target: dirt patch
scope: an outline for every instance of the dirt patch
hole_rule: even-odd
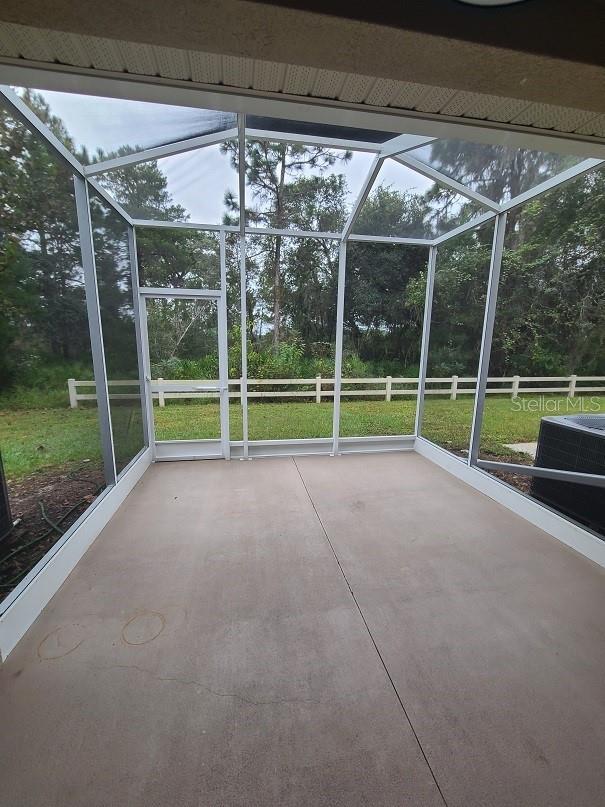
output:
[[[523,493],[530,495],[532,477],[512,472],[496,470],[489,470],[488,473],[507,483]],[[488,456],[484,455],[482,459],[488,459],[494,462],[499,462],[513,464],[533,465],[533,459],[528,455],[516,452],[509,454],[491,454]],[[468,450],[456,450],[452,452],[466,460],[468,459]]]
[[[104,478],[102,468],[94,462],[84,462],[61,468],[44,469],[16,481],[8,480],[9,496],[13,519],[16,523],[12,531],[0,543],[0,600],[4,598],[59,539],[90,505],[104,486]]]

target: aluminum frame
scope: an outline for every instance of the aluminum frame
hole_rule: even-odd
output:
[[[280,456],[298,453],[319,453],[416,450],[556,537],[604,566],[603,542],[573,521],[532,500],[486,472],[495,469],[605,487],[605,479],[600,476],[469,458],[467,464],[417,434],[421,425],[423,400],[419,397],[416,419],[416,436],[348,438],[338,436],[342,363],[338,375],[338,417],[333,420],[333,437],[320,440],[249,441],[247,432],[246,285],[246,234],[264,234],[245,225],[245,183],[244,138],[251,135],[241,111],[245,98],[257,114],[307,119],[308,114],[318,122],[354,124],[363,113],[369,126],[389,128],[389,121],[407,121],[410,131],[422,132],[429,124],[419,116],[387,115],[384,110],[370,113],[315,99],[312,106],[297,99],[267,100],[241,90],[199,90],[181,82],[137,81],[94,75],[83,69],[49,65],[43,70],[15,60],[15,64],[4,68],[4,77],[13,76],[14,83],[41,86],[34,77],[49,76],[50,89],[65,90],[66,80],[74,91],[100,92],[99,87],[114,87],[118,97],[152,100],[193,106],[222,107],[225,97],[238,113],[239,175],[241,205],[239,226],[134,220],[93,177],[97,173],[80,163],[9,87],[0,87],[0,101],[16,119],[43,138],[54,155],[74,174],[76,204],[95,377],[99,390],[99,417],[105,470],[109,485],[1,604],[0,652],[4,657],[28,628],[154,459],[153,417],[147,412],[149,448],[143,448],[117,476],[116,472],[109,401],[88,195],[94,189],[128,226],[133,284],[138,283],[136,260],[136,227],[186,227],[218,231],[223,242],[228,232],[240,234],[240,282],[242,349],[244,441],[228,441],[232,457]],[[430,336],[430,315],[437,246],[504,213],[605,164],[605,159],[588,159],[501,205],[498,210],[475,197],[489,211],[437,239],[427,240],[370,237],[351,234],[354,218],[345,233],[309,233],[298,231],[277,231],[273,234],[295,237],[331,238],[339,241],[339,287],[341,316],[337,331],[342,359],[344,284],[346,273],[346,246],[349,241],[367,241],[425,245],[430,248],[425,307],[422,354],[426,358]],[[495,142],[501,131],[508,129],[507,140],[514,145],[554,151],[563,138],[515,132],[514,128],[493,124],[485,132],[461,123],[430,123],[430,127],[444,137],[463,137],[471,130],[481,142]],[[145,295],[135,294],[135,322],[140,371],[146,384],[151,380],[145,360]],[[395,148],[396,133],[386,144],[332,141],[315,144],[375,152],[377,160],[398,156],[384,151]],[[593,145],[570,136],[564,137],[578,147],[577,154],[595,154]],[[482,412],[475,407],[473,426],[476,435],[480,434]],[[497,274],[492,250],[491,284],[497,297]],[[371,189],[371,184],[355,200],[356,215]],[[285,135],[287,142],[310,143],[310,137]],[[453,187],[450,179],[437,172],[432,177],[446,187]],[[176,154],[193,145],[183,141],[170,145]],[[489,360],[485,326],[482,341],[484,364]],[[279,133],[270,132],[270,139],[281,140]],[[399,153],[403,164],[410,160]],[[598,153],[605,155],[604,145]]]
[[[81,177],[74,174],[74,185],[82,264],[84,275],[86,301],[98,411],[100,436],[106,486],[114,486],[117,480],[117,473],[107,374],[97,279],[89,196],[87,182]]]
[[[437,138],[421,134],[397,134],[380,144],[245,128],[245,114],[238,111],[238,128],[187,139],[110,161],[84,167],[8,86],[1,86],[0,99],[19,120],[42,136],[60,159],[67,163],[76,177],[85,181],[87,194],[89,186],[102,196],[131,228],[145,227],[186,228],[219,232],[221,239],[228,232],[240,232],[240,294],[242,337],[242,416],[244,428],[243,455],[248,457],[247,402],[246,241],[246,235],[278,235],[297,238],[314,238],[339,240],[339,294],[341,277],[343,296],[346,271],[346,244],[350,241],[419,245],[427,246],[434,259],[434,248],[493,219],[502,220],[500,216],[510,210],[605,164],[605,160],[590,158],[502,204],[498,204],[405,153]],[[353,205],[342,233],[321,233],[248,227],[245,223],[245,141],[247,137],[372,152],[376,155],[370,171]],[[134,219],[93,178],[102,171],[196,149],[237,136],[239,143],[239,172],[240,208],[239,225],[219,225]],[[389,157],[482,205],[487,212],[435,239],[418,239],[357,235],[351,232],[362,206],[371,191],[383,161]],[[469,452],[469,464],[478,467],[477,441],[480,430],[485,392],[476,395],[472,432],[474,444]],[[494,252],[496,245],[494,240],[488,285],[497,299],[497,271]],[[481,350],[485,362],[489,360],[486,351],[490,337],[484,322]],[[430,339],[430,318],[426,333],[427,299],[425,303],[425,320],[422,335]],[[340,350],[342,362],[342,333],[344,322],[337,326],[336,340],[341,342]],[[138,308],[138,338],[140,342],[144,321]],[[333,419],[339,423],[340,386],[339,393],[333,397],[338,416]],[[338,451],[339,432],[333,429],[333,450]],[[535,145],[539,148],[548,148],[547,138],[540,136],[545,143]],[[443,131],[444,136],[456,136],[453,130]],[[421,425],[417,410],[416,425],[417,432]],[[566,471],[570,480],[580,475]],[[151,425],[146,432],[151,437]],[[86,241],[85,227],[82,234]],[[420,394],[418,406],[422,406]],[[341,304],[344,310],[344,295]]]
[[[139,287],[139,319],[144,330],[141,340],[143,354],[143,364],[145,368],[145,385],[146,395],[145,408],[151,423],[150,433],[153,437],[153,450],[154,460],[160,456],[159,447],[169,443],[187,443],[194,442],[202,444],[220,444],[221,450],[220,457],[230,460],[229,406],[228,351],[226,289],[225,233],[221,233],[220,246],[220,258],[221,290],[203,289],[174,289],[166,287]],[[207,300],[215,303],[217,308],[217,344],[219,379],[218,387],[208,387],[203,389],[219,393],[220,429],[220,438],[205,440],[168,440],[158,441],[155,436],[155,423],[153,409],[153,392],[157,391],[154,386],[150,373],[150,360],[146,303],[148,299],[163,299]],[[169,389],[175,392],[189,392],[192,388],[192,384],[171,383]],[[212,452],[200,455],[204,457],[219,456]]]

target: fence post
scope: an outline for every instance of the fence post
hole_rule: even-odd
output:
[[[457,398],[458,379],[458,375],[453,375],[452,377],[450,397],[451,400],[456,400]]]
[[[165,405],[164,391],[162,387],[164,380],[163,378],[157,378],[158,386],[158,398],[159,406],[163,408]]]
[[[513,378],[512,393],[511,395],[512,399],[518,398],[520,380],[520,376],[516,375]]]
[[[321,401],[321,388],[322,380],[321,382],[322,377],[318,374],[316,377],[316,403],[320,403]]]
[[[570,375],[568,394],[568,398],[574,398],[575,394],[577,379],[577,375]]]
[[[387,401],[391,401],[392,385],[392,378],[389,374],[386,378],[385,400]]]
[[[77,395],[75,383],[75,379],[69,377],[68,382],[68,388],[70,408],[78,408]]]

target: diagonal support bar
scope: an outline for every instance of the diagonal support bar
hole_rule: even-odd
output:
[[[411,156],[406,154],[394,156],[394,160],[427,178],[433,180],[442,186],[446,187],[494,212],[499,212],[501,207],[498,203],[462,184]]]
[[[506,229],[507,213],[502,213],[497,216],[495,225],[487,291],[481,344],[478,369],[468,460],[470,466],[475,465],[478,458],[489,367],[498,293],[500,274]]]
[[[115,158],[95,163],[84,167],[84,172],[88,177],[125,167],[184,153],[236,138],[239,132],[235,127],[227,130],[200,136],[152,148]]]
[[[341,236],[343,240],[347,239],[350,233],[359,213],[371,190],[373,184],[377,176],[384,161],[384,157],[376,156],[373,162],[367,177],[364,182],[343,229]]]
[[[379,152],[379,156],[384,157],[390,157],[434,142],[438,138],[432,137],[406,134],[402,134],[389,140],[382,144]]]

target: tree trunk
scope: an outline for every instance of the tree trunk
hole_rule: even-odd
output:
[[[280,323],[281,317],[282,297],[280,264],[281,264],[282,236],[276,236],[273,260],[274,303],[273,306],[273,343],[274,347],[278,346],[280,341],[281,331]]]

